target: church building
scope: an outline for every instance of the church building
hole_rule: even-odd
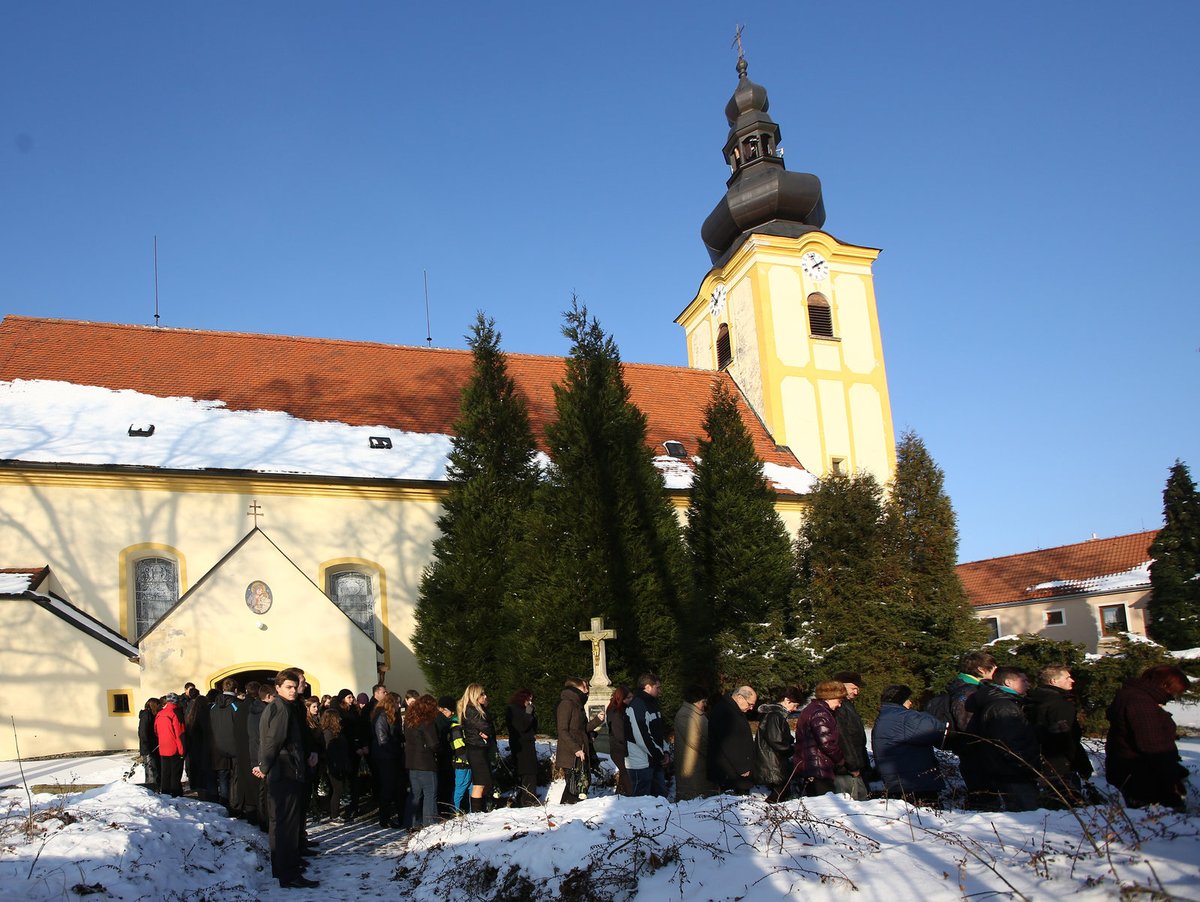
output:
[[[286,666],[302,665],[316,694],[366,690],[380,678],[398,692],[425,685],[410,642],[421,575],[430,562],[459,399],[472,371],[469,351],[9,316],[0,325],[0,715],[14,717],[22,755],[136,747],[137,714],[147,698],[180,689],[189,679],[205,690],[225,677],[264,678]],[[785,169],[765,89],[749,80],[742,58],[735,91],[725,111],[730,130],[722,153],[731,170],[726,190],[701,230],[712,263],[676,321],[683,329],[690,366],[624,365],[633,400],[648,417],[648,440],[681,517],[684,512],[712,383],[724,380],[735,393],[785,521],[795,532],[814,480],[829,472],[865,470],[887,483],[895,469],[895,443],[871,269],[878,250],[844,243],[827,233],[819,178]],[[509,365],[539,437],[554,415],[553,385],[564,377],[563,358],[510,354]],[[16,756],[11,730],[0,731],[0,760]]]

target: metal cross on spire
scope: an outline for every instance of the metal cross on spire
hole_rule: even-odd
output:
[[[247,515],[253,517],[255,529],[258,525],[258,518],[261,516],[265,516],[262,511],[262,508],[255,499],[249,507]]]
[[[744,59],[744,55],[742,43],[742,37],[745,26],[741,24],[737,24],[735,30],[735,35],[734,40],[731,44],[731,47],[737,47],[739,60]]]

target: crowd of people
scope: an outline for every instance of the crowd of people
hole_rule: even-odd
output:
[[[590,686],[585,679],[567,678],[554,711],[557,742],[546,802],[570,804],[587,797],[597,762],[595,740],[603,728],[615,774],[615,791],[626,796],[667,795],[672,778],[677,801],[767,787],[769,802],[835,792],[859,801],[880,794],[936,804],[947,787],[937,748],[956,752],[971,806],[1018,810],[1088,802],[1092,765],[1084,748],[1072,675],[1066,667],[1046,667],[1031,690],[1029,676],[978,651],[963,657],[959,674],[919,711],[908,685],[887,685],[870,737],[854,702],[865,682],[857,672],[839,672],[808,691],[798,685],[780,689],[760,705],[757,690],[746,685],[711,700],[701,688],[687,688],[669,731],[658,702],[663,682],[654,672],[640,675],[634,687],[617,686],[606,708],[589,711]],[[343,688],[336,696],[313,696],[301,668],[287,668],[265,683],[226,680],[203,695],[194,684],[146,702],[138,726],[147,784],[166,795],[181,796],[185,774],[190,794],[223,805],[229,816],[248,820],[269,833],[273,874],[284,887],[315,887],[303,872],[317,845],[305,832],[308,821],[350,821],[374,811],[381,827],[414,830],[463,813],[486,811],[500,803],[496,770],[506,769],[512,787],[507,805],[541,805],[536,744],[539,724],[532,691],[522,688],[510,698],[503,716],[509,755],[502,761],[486,688],[471,683],[458,699],[408,691],[403,698],[379,683],[369,695]],[[1180,762],[1173,720],[1163,706],[1186,691],[1188,680],[1180,668],[1162,665],[1125,684],[1110,706],[1105,775],[1133,808],[1155,803],[1183,809],[1187,774]]]

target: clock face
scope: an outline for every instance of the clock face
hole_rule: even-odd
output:
[[[807,276],[815,281],[823,281],[828,277],[829,273],[828,263],[821,255],[813,251],[809,251],[802,255],[800,259],[802,270]]]
[[[727,287],[723,284],[718,284],[713,291],[710,302],[710,315],[715,318],[719,317],[724,309],[727,296]]]

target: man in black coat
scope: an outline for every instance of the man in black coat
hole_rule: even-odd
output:
[[[315,757],[305,753],[302,722],[294,710],[302,677],[296,670],[284,669],[275,676],[275,697],[261,716],[259,742],[259,762],[253,773],[257,778],[266,780],[270,797],[270,842],[273,874],[284,888],[315,887],[320,882],[305,878],[302,873],[300,842],[304,820],[308,786],[306,779],[309,768],[315,764]]]
[[[983,776],[983,790],[994,794],[1009,811],[1033,810],[1039,807],[1037,784],[1040,756],[1036,732],[1025,716],[1025,697],[1029,687],[1028,676],[1018,668],[1003,667],[996,669],[991,682],[982,683],[966,704],[973,713],[967,729],[976,739],[964,752],[972,755],[975,772]]]
[[[724,791],[745,794],[753,784],[752,775],[755,753],[753,736],[746,714],[755,708],[758,695],[752,687],[743,686],[721,697],[713,704],[708,713],[709,736],[708,741],[708,777]]]
[[[1075,682],[1068,668],[1061,666],[1051,666],[1043,669],[1039,675],[1039,686],[1029,694],[1028,716],[1037,733],[1045,776],[1063,803],[1073,805],[1083,802],[1082,782],[1091,778],[1093,767],[1081,743],[1082,729],[1078,720],[1076,702],[1072,693]]]
[[[834,675],[833,680],[843,683],[848,693],[834,713],[838,729],[840,747],[844,756],[844,763],[835,769],[834,786],[836,792],[848,794],[853,800],[862,801],[869,797],[867,786],[870,767],[865,728],[854,702],[864,684],[863,679],[858,672],[843,671]]]
[[[211,764],[216,776],[217,801],[226,807],[227,814],[232,815],[231,795],[237,795],[240,802],[241,790],[238,784],[237,743],[234,721],[238,710],[245,703],[239,703],[236,696],[237,684],[233,678],[225,678],[221,686],[222,692],[210,706],[209,723]]]

